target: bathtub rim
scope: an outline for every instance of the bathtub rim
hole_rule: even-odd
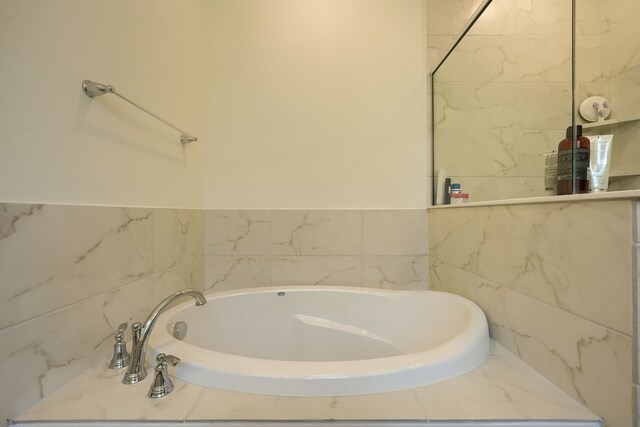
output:
[[[428,290],[393,290],[357,287],[333,286],[268,286],[218,292],[210,292],[204,295],[209,299],[239,296],[247,294],[302,291],[307,292],[344,292],[385,296],[429,293],[462,304],[469,309],[470,319],[466,328],[450,339],[430,349],[401,355],[369,359],[341,361],[295,361],[264,359],[235,355],[202,348],[173,338],[166,327],[167,321],[184,309],[194,307],[191,302],[182,303],[162,314],[150,341],[149,355],[154,357],[161,352],[173,354],[182,358],[182,363],[175,368],[175,375],[184,380],[205,386],[221,388],[235,391],[287,396],[326,396],[364,394],[399,390],[436,382],[464,374],[480,365],[487,358],[490,343],[487,320],[483,311],[472,301],[452,293]],[[353,391],[348,382],[357,379],[370,384],[366,393]],[[404,378],[402,386],[391,387],[383,383],[392,375]],[[344,383],[339,393],[323,391],[328,388],[320,383]],[[275,379],[287,384],[279,392],[267,383]],[[224,384],[212,386],[206,377],[215,374]],[[313,380],[316,386],[309,387],[309,380]],[[457,362],[456,369],[452,369],[453,362]],[[246,385],[247,380],[252,386]]]

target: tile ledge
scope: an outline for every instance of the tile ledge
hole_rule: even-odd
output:
[[[427,208],[428,210],[435,209],[452,209],[470,207],[497,206],[508,205],[533,204],[550,203],[563,203],[589,201],[618,200],[621,199],[640,199],[640,190],[627,190],[623,191],[618,191],[595,193],[577,194],[558,196],[547,196],[513,199],[495,200],[489,201],[471,202],[460,205],[443,205],[431,206]]]

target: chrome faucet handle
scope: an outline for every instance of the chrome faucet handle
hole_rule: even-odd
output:
[[[165,396],[172,392],[174,388],[168,373],[168,363],[175,367],[181,360],[176,356],[160,353],[156,358],[157,364],[155,367],[154,379],[147,395],[152,398],[160,398]]]
[[[109,369],[120,369],[128,366],[130,362],[130,356],[127,350],[126,345],[124,341],[124,333],[128,325],[126,322],[120,325],[117,332],[115,336],[116,341],[114,345],[113,355],[109,365]]]

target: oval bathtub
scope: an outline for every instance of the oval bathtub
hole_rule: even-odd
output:
[[[198,307],[188,302],[170,309],[160,317],[151,338],[149,352],[153,359],[161,352],[178,356],[183,361],[172,370],[177,378],[202,385],[235,391],[286,396],[333,396],[378,393],[422,386],[462,374],[480,365],[489,353],[489,339],[486,317],[480,308],[472,302],[454,294],[432,291],[396,291],[349,287],[270,287],[218,293],[207,295],[208,304]],[[173,325],[179,321],[187,322],[188,332],[182,341],[172,337]]]

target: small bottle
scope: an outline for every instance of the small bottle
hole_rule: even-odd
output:
[[[573,127],[568,127],[566,131],[566,138],[559,143],[558,147],[557,170],[557,195],[573,194],[573,189],[572,173],[573,169],[573,154],[572,149],[573,131]],[[577,124],[576,153],[576,166],[575,175],[576,193],[588,193],[589,189],[588,175],[587,172],[589,167],[590,155],[590,140],[582,135],[582,126]]]
[[[451,184],[451,193],[450,197],[451,201],[451,204],[460,204],[464,203],[468,200],[469,196],[468,194],[464,193],[462,193],[461,185],[458,183],[453,183],[455,184]]]

